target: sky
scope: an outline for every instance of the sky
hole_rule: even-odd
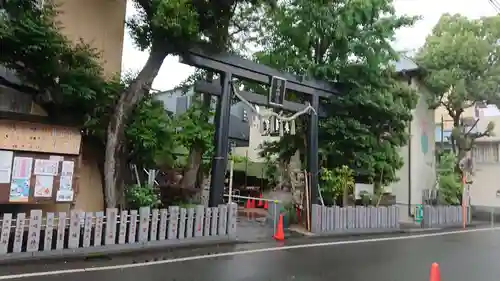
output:
[[[397,14],[418,15],[423,18],[411,28],[398,30],[394,44],[395,50],[412,50],[417,49],[424,44],[426,38],[443,13],[458,13],[473,18],[478,18],[482,16],[490,16],[496,13],[495,9],[489,4],[488,0],[393,0]],[[153,89],[162,91],[172,89],[189,76],[195,68],[179,63],[177,57],[168,57],[165,61],[153,85]],[[135,72],[141,69],[147,59],[148,53],[139,51],[135,48],[131,39],[126,30],[125,35],[123,51],[122,71],[131,71]],[[128,0],[127,9],[127,17],[133,16],[135,12],[133,5]]]

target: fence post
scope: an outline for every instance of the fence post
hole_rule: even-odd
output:
[[[218,210],[219,208],[218,214],[219,212],[218,229],[218,234],[219,236],[223,236],[227,235],[227,223],[226,225],[227,219],[227,211],[225,203],[224,205],[219,205]]]
[[[150,208],[148,207],[141,207],[139,210],[139,232],[138,241],[141,243],[147,242],[149,233],[150,217]]]
[[[321,213],[320,206],[316,204],[312,204],[311,213],[311,232],[314,233],[318,233],[319,231],[318,227],[320,224],[319,220],[321,216]]]
[[[234,238],[236,237],[237,217],[237,204],[235,203],[230,203],[228,207],[228,227],[227,232],[230,238]]]
[[[321,209],[321,230],[319,230],[323,233],[327,232],[327,216],[328,214],[326,206],[323,206],[322,204]]]
[[[169,206],[168,209],[169,218],[167,230],[167,239],[177,239],[178,228],[179,214],[179,207],[177,206]]]
[[[202,205],[197,205],[195,211],[195,226],[194,237],[199,237],[203,236],[203,231],[204,211],[204,206]]]

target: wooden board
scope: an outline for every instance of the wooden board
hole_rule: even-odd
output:
[[[50,125],[9,120],[0,120],[0,149],[16,151],[24,151],[61,154],[68,155],[78,155],[80,152],[81,139],[82,139],[79,129],[75,128]]]
[[[57,154],[52,154],[29,152],[14,151],[13,159],[16,157],[28,157],[33,158],[33,165],[31,171],[29,197],[27,201],[16,201],[14,202],[10,200],[10,183],[0,183],[0,204],[41,204],[64,203],[72,203],[70,202],[56,202],[57,192],[59,189],[62,167],[62,162],[59,163],[57,176],[54,176],[53,180],[52,197],[34,197],[37,174],[36,176],[34,173],[35,159],[49,160],[52,155],[60,158],[60,160],[69,161],[74,161],[74,166],[72,182],[73,192],[73,200],[75,200],[78,189],[77,183],[78,181],[80,164],[78,155],[70,155],[72,156]]]

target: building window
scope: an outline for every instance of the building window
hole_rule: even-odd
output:
[[[474,162],[479,163],[498,163],[499,161],[499,144],[497,143],[476,143],[472,151]]]

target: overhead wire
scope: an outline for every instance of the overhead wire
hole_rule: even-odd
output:
[[[500,2],[497,1],[499,0],[488,0],[488,1],[492,7],[496,10],[497,13],[500,13]]]

